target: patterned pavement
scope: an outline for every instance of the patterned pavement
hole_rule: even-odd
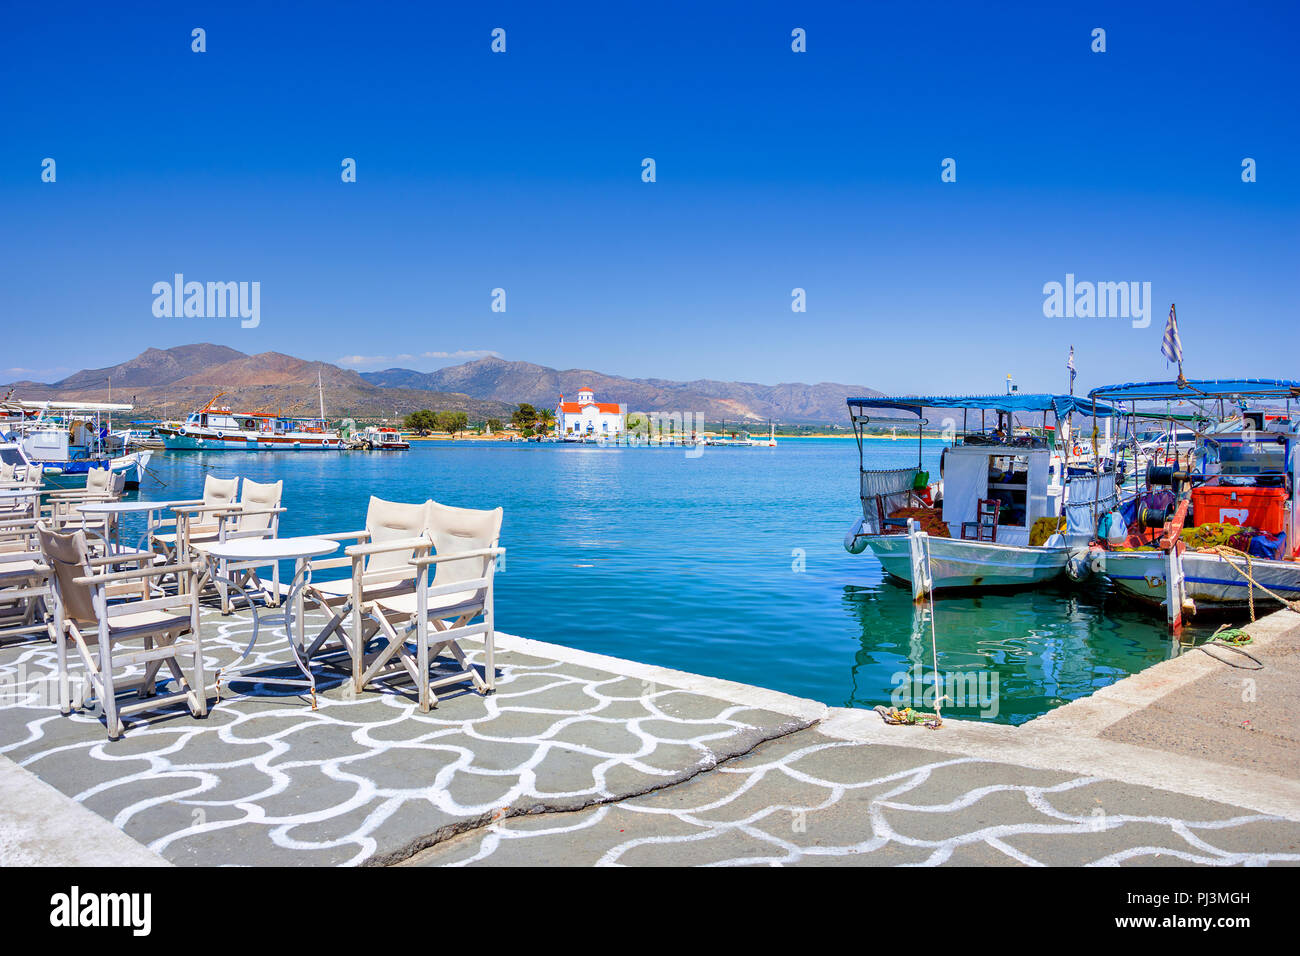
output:
[[[499,651],[497,691],[486,699],[470,691],[449,697],[426,716],[400,692],[369,692],[355,697],[335,678],[324,683],[318,710],[286,689],[236,684],[202,721],[176,709],[135,722],[120,741],[108,741],[101,719],[92,714],[61,716],[51,702],[56,651],[45,641],[0,649],[0,752],[173,862],[202,864],[353,865],[401,858],[429,842],[508,814],[579,808],[679,782],[761,742],[807,724],[789,716],[573,664]],[[209,679],[248,640],[249,620],[204,612],[205,645],[211,645]],[[272,665],[288,656],[281,629],[272,643],[264,629],[255,658]]]
[[[426,716],[399,690],[352,695],[336,676],[323,679],[318,709],[285,688],[239,684],[201,721],[180,710],[140,716],[120,741],[109,741],[95,713],[62,717],[53,705],[54,648],[44,641],[0,647],[0,752],[173,863],[212,865],[510,864],[545,865],[965,864],[970,865],[1255,865],[1300,863],[1300,823],[1165,790],[908,746],[839,739],[815,727],[814,708],[757,706],[747,688],[549,648],[506,638],[498,655],[497,693],[485,699],[469,691],[448,698]],[[243,647],[250,629],[247,616],[203,612],[210,678]],[[289,677],[282,632],[265,630],[254,659]]]
[[[409,862],[418,865],[840,865],[1094,865],[1149,864],[1258,865],[1300,862],[1300,824],[1149,788],[902,747],[862,744],[830,738],[813,729],[774,741],[709,773],[670,789],[582,812],[502,821],[424,851]]]

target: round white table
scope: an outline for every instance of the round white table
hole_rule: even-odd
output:
[[[293,613],[297,596],[312,579],[309,559],[333,553],[340,547],[339,541],[309,536],[297,537],[239,539],[209,544],[202,551],[207,567],[194,581],[195,592],[200,594],[206,580],[220,581],[243,595],[248,602],[252,615],[253,630],[248,644],[240,656],[229,665],[219,670],[216,683],[219,701],[223,678],[228,683],[240,680],[266,684],[307,687],[310,693],[312,710],[316,709],[315,678],[310,669],[308,655],[294,632]],[[295,664],[304,679],[243,676],[246,672],[236,668],[246,661],[256,645],[260,626],[260,610],[271,610],[255,604],[246,590],[235,580],[219,576],[218,569],[221,562],[263,561],[270,564],[282,560],[295,560],[296,572],[282,604],[285,633]]]
[[[111,502],[92,502],[76,506],[76,510],[83,516],[83,529],[101,538],[110,549],[109,553],[121,553],[120,530],[120,517],[125,514],[147,513],[146,527],[136,544],[136,551],[144,551],[147,547],[150,534],[157,525],[156,514],[172,507],[173,501],[113,501]],[[85,516],[98,515],[107,516],[112,532],[112,541],[85,524]]]

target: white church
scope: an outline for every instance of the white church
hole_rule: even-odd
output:
[[[623,435],[626,425],[626,406],[621,404],[596,402],[592,388],[584,385],[579,390],[576,401],[565,401],[563,394],[556,409],[557,430],[560,437],[613,437]]]

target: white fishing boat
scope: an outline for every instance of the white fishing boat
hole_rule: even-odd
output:
[[[1190,458],[1166,467],[1152,463],[1144,473],[1144,486],[1132,512],[1126,539],[1106,544],[1094,562],[1120,593],[1162,610],[1172,628],[1180,627],[1185,615],[1277,604],[1275,596],[1291,601],[1300,596],[1300,543],[1297,539],[1296,490],[1300,477],[1300,431],[1290,403],[1300,396],[1300,382],[1253,379],[1180,381],[1135,383],[1100,387],[1089,394],[1110,402],[1127,403],[1135,414],[1141,402],[1190,403],[1208,423],[1197,435]]]
[[[398,429],[386,426],[379,426],[371,425],[363,429],[357,437],[359,441],[371,450],[409,450],[410,442],[406,440]]]
[[[152,454],[149,449],[115,451],[110,440],[112,412],[131,412],[131,404],[8,400],[0,403],[0,460],[25,474],[28,468],[40,468],[47,487],[74,488],[85,486],[87,472],[93,469],[106,469],[113,473],[115,490],[138,488]]]
[[[1070,465],[1070,419],[1077,414],[1114,419],[1114,408],[1068,395],[1011,393],[1007,395],[850,398],[848,402],[860,456],[860,497],[862,512],[845,537],[845,548],[856,555],[870,549],[886,572],[911,583],[917,597],[929,590],[1030,586],[1056,577],[1068,569],[1075,578],[1088,574],[1085,558],[1101,515],[1117,510],[1119,499],[1114,462],[1096,457],[1086,466]],[[895,420],[900,412],[917,430],[917,465],[908,468],[868,469],[864,433],[869,424]],[[942,451],[940,480],[933,482],[922,466],[927,410],[962,411],[961,429],[953,415],[943,425],[952,442]],[[1037,427],[1017,426],[1016,417],[1042,415]],[[970,411],[981,412],[978,429],[968,429]],[[997,416],[993,429],[986,429],[988,411]]]
[[[281,451],[342,450],[347,444],[339,432],[331,428],[324,415],[323,394],[321,400],[321,414],[319,418],[296,418],[261,412],[242,412],[214,404],[226,393],[219,393],[203,407],[191,413],[184,422],[159,425],[155,428],[168,451]]]

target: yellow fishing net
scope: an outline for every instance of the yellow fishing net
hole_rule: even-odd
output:
[[[1040,517],[1035,521],[1030,530],[1029,539],[1030,546],[1041,546],[1053,534],[1059,531],[1064,531],[1067,520],[1063,517]]]

